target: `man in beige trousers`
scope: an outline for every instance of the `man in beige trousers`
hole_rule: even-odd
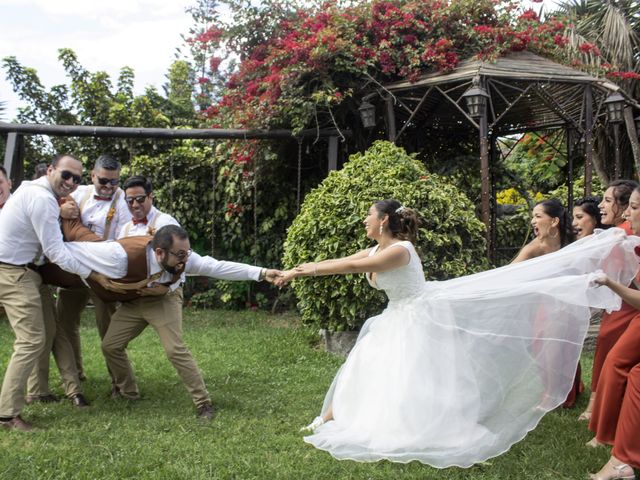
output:
[[[46,175],[37,180],[24,182],[6,203],[0,213],[0,302],[4,307],[16,338],[13,347],[13,353],[6,369],[0,393],[0,429],[27,431],[34,429],[30,423],[22,419],[20,415],[25,403],[24,393],[28,378],[45,346],[45,330],[40,292],[41,277],[33,268],[33,263],[44,255],[65,270],[77,274],[83,278],[91,278],[104,283],[106,279],[72,257],[66,247],[58,223],[59,199],[73,192],[82,179],[82,162],[69,155],[54,157]]]

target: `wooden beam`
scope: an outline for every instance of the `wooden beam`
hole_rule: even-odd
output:
[[[396,121],[394,107],[394,99],[390,96],[385,99],[386,109],[386,113],[388,129],[388,140],[395,143],[396,135]]]
[[[593,94],[591,86],[587,85],[585,88],[585,166],[585,177],[584,196],[590,196],[592,192],[592,179],[593,157]]]
[[[0,122],[0,132],[12,132],[24,134],[40,135],[84,137],[150,138],[193,139],[279,139],[313,137],[329,137],[337,134],[336,129],[328,129],[322,130],[310,129],[304,130],[295,135],[291,130],[280,129],[274,130],[218,129],[180,129],[146,128],[90,126],[25,124],[6,123]],[[343,130],[342,135],[351,136],[351,130]]]
[[[14,132],[8,133],[4,158],[4,167],[13,184],[14,188],[18,187],[23,179],[24,173],[23,161],[24,155],[24,141],[23,136]]]

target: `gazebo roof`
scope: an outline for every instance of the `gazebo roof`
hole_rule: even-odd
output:
[[[620,92],[633,106],[640,106],[614,83],[542,57],[530,52],[512,52],[492,62],[472,59],[462,61],[457,68],[449,72],[426,73],[415,82],[401,81],[385,85],[385,89],[395,97],[395,113],[399,129],[406,130],[437,128],[468,128],[468,117],[462,94],[471,86],[473,79],[480,78],[490,96],[488,111],[489,129],[498,134],[503,134],[566,126],[582,131],[587,110],[592,110],[595,118],[604,115],[603,102],[611,92]],[[592,102],[592,108],[587,108],[587,102]]]
[[[540,81],[570,83],[579,83],[595,85],[610,91],[618,91],[619,87],[614,83],[604,79],[594,77],[586,73],[558,63],[527,51],[513,52],[499,58],[494,62],[472,59],[462,60],[456,69],[446,73],[435,72],[423,75],[418,81],[412,83],[407,81],[393,83],[385,86],[391,91],[400,91],[417,87],[469,80],[477,76],[526,81]]]

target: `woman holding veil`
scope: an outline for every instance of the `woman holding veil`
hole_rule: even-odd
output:
[[[562,403],[571,387],[590,315],[589,307],[619,309],[620,299],[608,289],[595,287],[590,273],[600,269],[624,283],[635,277],[637,263],[633,250],[640,242],[640,238],[628,237],[623,230],[613,229],[572,244],[557,252],[494,270],[442,282],[426,282],[419,257],[413,245],[418,225],[417,213],[394,200],[383,200],[372,205],[364,222],[367,236],[376,242],[376,246],[345,258],[304,264],[284,273],[281,284],[301,276],[365,273],[372,287],[384,290],[390,300],[385,311],[365,322],[354,348],[338,372],[326,396],[320,415],[307,427],[311,434],[304,440],[338,458],[365,461],[387,460],[398,462],[418,461],[440,468],[456,465],[466,467],[503,453],[535,427],[544,414]]]

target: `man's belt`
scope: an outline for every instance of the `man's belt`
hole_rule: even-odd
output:
[[[6,262],[0,261],[0,265],[4,265],[9,266],[20,268],[28,268],[32,270],[37,270],[37,266],[36,265],[32,263],[24,264],[13,264]]]

